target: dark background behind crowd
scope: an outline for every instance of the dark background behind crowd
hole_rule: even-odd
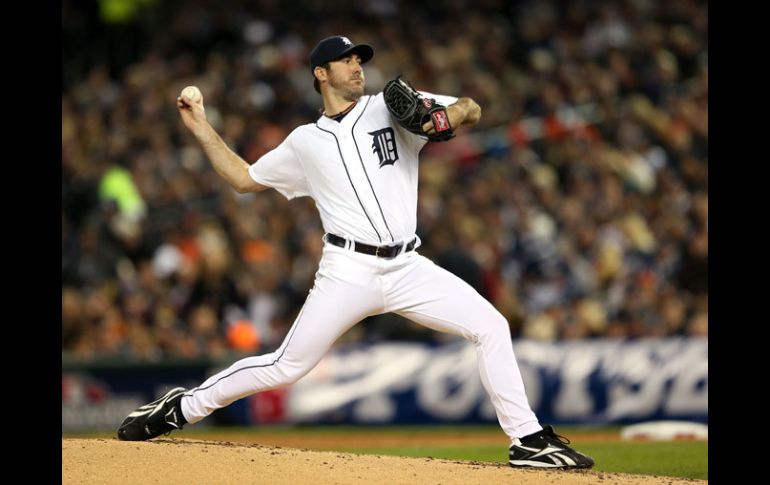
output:
[[[251,163],[281,142],[295,126],[317,120],[322,99],[313,89],[307,57],[317,40],[336,33],[375,47],[375,59],[365,66],[368,93],[378,92],[387,80],[401,74],[420,90],[474,98],[482,108],[482,121],[450,142],[430,144],[422,151],[418,227],[423,253],[470,283],[508,318],[513,336],[547,341],[607,337],[708,335],[708,3],[688,0],[566,1],[438,0],[420,6],[399,0],[323,1],[241,1],[65,0],[62,5],[62,352],[78,360],[111,357],[142,360],[185,359],[270,350],[279,345],[311,288],[321,250],[323,233],[314,203],[307,197],[288,202],[277,191],[239,195],[218,177],[180,119],[174,102],[184,85],[198,85],[203,93],[207,116],[229,146]],[[448,340],[454,337],[429,331],[390,314],[368,319],[343,336],[343,341],[393,339]]]

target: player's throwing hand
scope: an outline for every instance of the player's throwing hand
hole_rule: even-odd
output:
[[[191,131],[195,132],[201,122],[206,120],[205,110],[203,103],[203,97],[199,89],[194,86],[189,86],[184,88],[177,99],[177,106],[180,112],[182,119],[185,124]]]

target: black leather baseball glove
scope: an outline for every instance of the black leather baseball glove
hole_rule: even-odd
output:
[[[387,82],[383,90],[385,104],[393,117],[401,126],[413,133],[427,137],[431,141],[447,141],[455,136],[454,131],[449,122],[446,107],[439,103],[434,98],[426,98],[413,88],[409,83],[399,77]],[[431,121],[435,130],[427,134],[423,129],[423,125]]]

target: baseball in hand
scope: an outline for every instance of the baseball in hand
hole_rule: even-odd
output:
[[[199,89],[195,86],[188,86],[183,89],[180,96],[194,103],[200,102],[202,98],[202,95]]]

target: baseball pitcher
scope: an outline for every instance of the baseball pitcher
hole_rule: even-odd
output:
[[[504,317],[468,284],[418,253],[421,241],[415,233],[418,190],[418,154],[429,141],[449,141],[460,126],[478,123],[482,110],[471,98],[443,96],[418,91],[400,77],[389,82],[380,94],[364,95],[365,77],[362,66],[375,56],[372,46],[352,43],[346,36],[334,36],[321,40],[311,53],[309,66],[314,76],[314,87],[323,98],[323,114],[313,123],[297,127],[280,145],[250,165],[231,150],[207,121],[202,96],[197,88],[187,88],[176,101],[181,117],[221,177],[240,193],[259,192],[272,187],[289,199],[305,196],[314,198],[325,230],[323,252],[312,289],[281,346],[272,353],[243,359],[192,389],[177,388],[130,414],[118,428],[119,440],[146,440],[200,421],[216,410],[252,394],[293,383],[309,372],[343,333],[369,315],[393,312],[434,330],[462,336],[476,346],[479,374],[504,432],[510,437],[509,462],[511,466],[566,468],[590,468],[594,460],[567,446],[568,441],[555,433],[551,426],[542,427],[530,407],[514,353],[508,324]]]

